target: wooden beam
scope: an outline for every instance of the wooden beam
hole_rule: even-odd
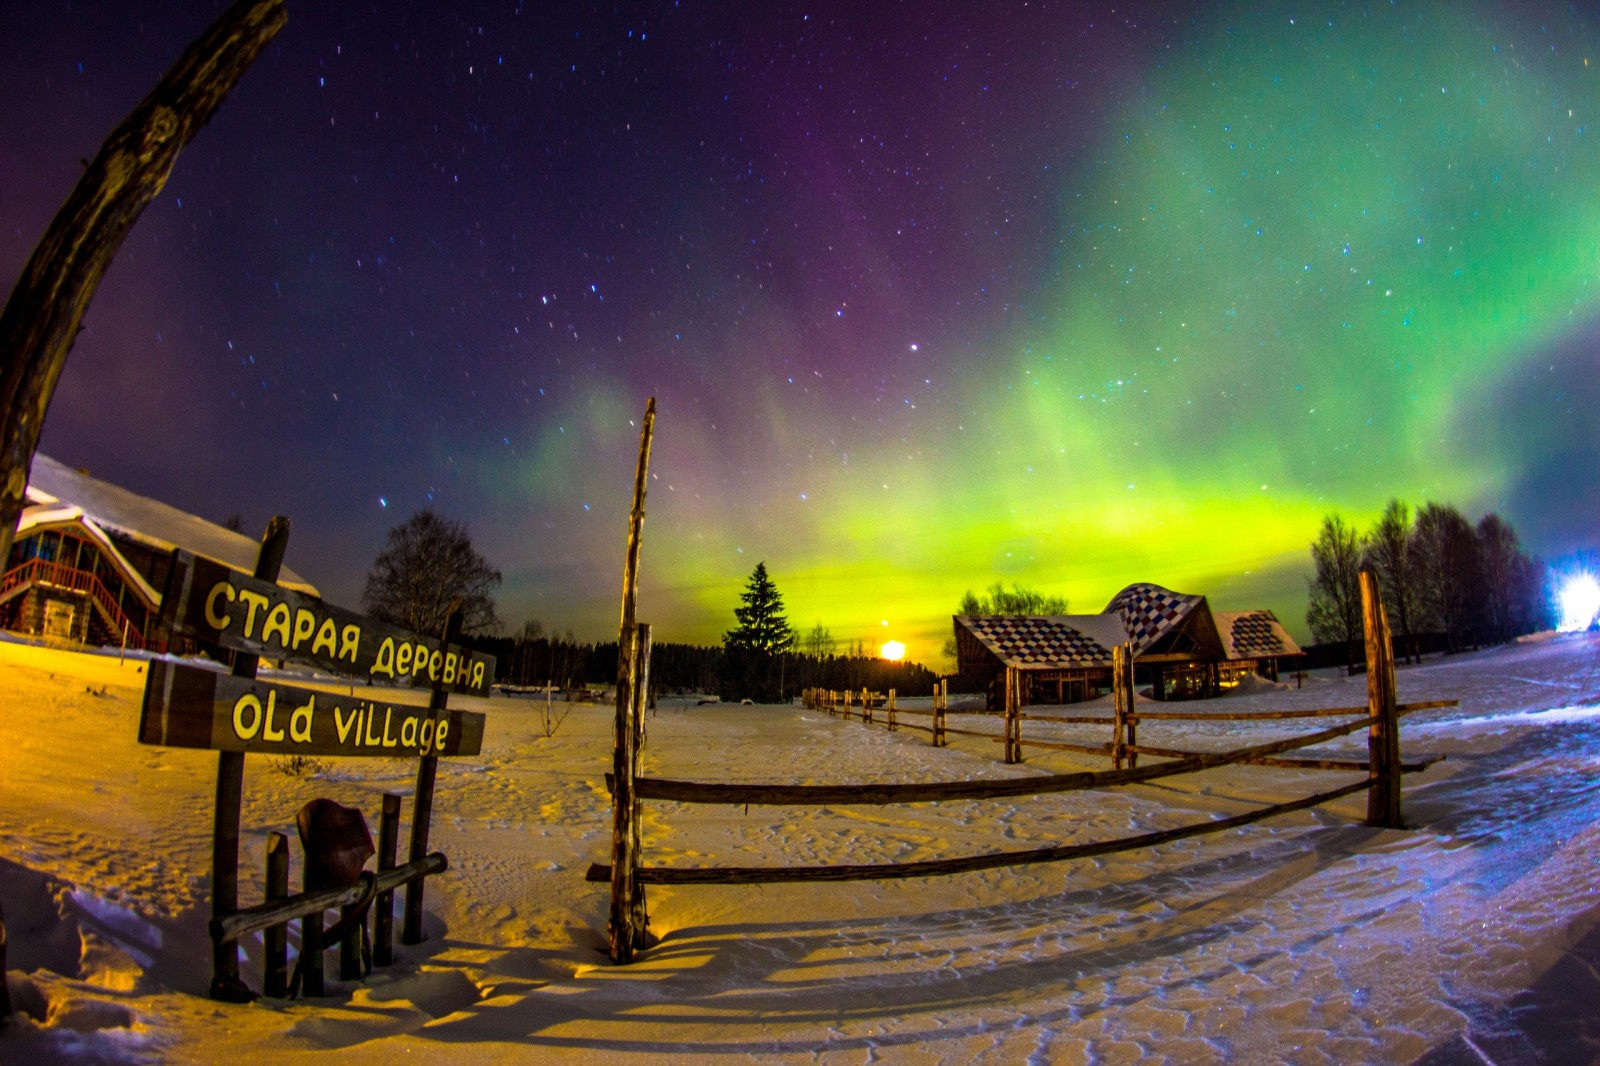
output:
[[[58,212],[24,268],[0,316],[0,561],[9,558],[34,454],[56,384],[89,305],[108,266],[147,204],[161,191],[181,151],[213,115],[245,71],[286,22],[282,0],[239,0],[187,49],[146,98],[111,132]]]
[[[345,888],[320,890],[296,895],[283,900],[271,901],[211,921],[209,928],[214,942],[230,942],[277,925],[314,913],[356,902],[362,896],[363,888],[359,883]],[[443,872],[448,869],[448,859],[443,853],[432,853],[419,860],[378,872],[376,879],[376,892],[390,892],[417,879]]]
[[[1230,817],[1132,837],[1080,845],[1063,845],[1020,851],[905,863],[791,867],[643,867],[637,872],[640,879],[649,884],[740,884],[882,880],[944,875],[1013,866],[1087,858],[1158,845],[1190,837],[1228,830],[1282,814],[1320,805],[1366,789],[1367,783],[1363,780],[1333,790]],[[610,878],[610,868],[596,863],[586,873],[587,882],[604,882]]]

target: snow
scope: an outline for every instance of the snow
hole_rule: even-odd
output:
[[[1362,795],[1228,832],[1095,859],[890,883],[650,887],[653,946],[633,967],[611,967],[604,954],[607,887],[582,880],[590,861],[609,861],[610,708],[579,704],[551,738],[532,699],[451,700],[490,715],[482,754],[441,763],[431,843],[450,857],[450,871],[428,882],[425,944],[397,948],[397,964],[318,1000],[226,1006],[207,999],[210,810],[216,755],[134,743],[145,662],[0,642],[0,890],[10,933],[8,980],[20,1013],[0,1038],[0,1062],[216,1062],[268,1051],[274,1063],[371,1053],[374,1061],[700,1061],[719,1055],[777,1062],[1190,1062],[1593,1061],[1600,1046],[1600,634],[1569,634],[1401,668],[1401,700],[1459,698],[1462,704],[1405,718],[1404,753],[1449,758],[1405,782],[1406,831],[1364,828]],[[650,865],[742,865],[901,861],[1101,839],[1219,817],[1336,785],[1342,774],[1236,767],[1121,790],[981,802],[803,809],[646,803],[644,841]],[[935,750],[926,736],[788,707],[701,706],[668,700],[648,720],[647,773],[695,780],[818,782],[998,778],[1106,766],[1083,756],[1028,749],[1026,766],[1003,766],[998,742],[962,736]],[[298,806],[322,794],[376,814],[383,791],[411,792],[414,761],[344,760],[312,781],[283,776],[266,756],[248,758],[243,820],[242,899],[260,900],[265,833],[291,830]],[[1363,704],[1365,679],[1316,674],[1301,687],[1271,686],[1184,708],[1221,712]],[[1216,751],[1309,729],[1305,721],[1145,723],[1142,741]],[[1104,741],[1101,728],[1029,722],[1027,737]],[[1366,744],[1359,733],[1318,751],[1355,758]],[[260,986],[260,947],[245,943],[245,978]],[[998,719],[964,715],[950,724],[999,733]]]

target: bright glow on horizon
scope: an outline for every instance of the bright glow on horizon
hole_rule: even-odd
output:
[[[904,656],[907,650],[903,642],[890,640],[881,646],[881,658],[890,661],[900,661]]]
[[[1558,595],[1559,627],[1563,631],[1586,629],[1600,612],[1600,584],[1592,574],[1581,573],[1566,579]]]

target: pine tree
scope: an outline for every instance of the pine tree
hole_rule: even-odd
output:
[[[795,643],[795,637],[784,613],[782,598],[762,562],[757,565],[740,597],[743,605],[733,609],[738,625],[724,635],[724,681],[730,690],[723,694],[730,698],[751,698],[761,702],[781,700],[784,694],[786,656]]]

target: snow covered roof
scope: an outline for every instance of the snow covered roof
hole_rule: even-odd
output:
[[[246,573],[253,572],[260,545],[257,540],[169,505],[97,479],[66,466],[41,453],[35,453],[27,491],[28,506],[21,522],[29,522],[29,513],[38,507],[40,518],[74,506],[87,523],[163,552],[179,547]],[[281,570],[278,584],[312,595],[319,595],[315,587],[286,566]]]
[[[1127,639],[1120,619],[1113,615],[1090,615],[1005,617],[955,617],[956,626],[963,628],[1007,666],[1035,669],[1063,669],[1110,666],[1112,659],[1112,647]]]
[[[159,606],[161,598],[159,592],[153,588],[136,567],[131,564],[102,529],[84,516],[81,508],[53,502],[26,507],[19,519],[17,534],[19,539],[37,530],[74,523],[99,546],[100,550],[113,559],[124,579],[151,609]]]
[[[1152,583],[1136,583],[1125,587],[1108,604],[1104,613],[1119,615],[1126,630],[1126,639],[1133,643],[1136,656],[1177,626],[1197,607],[1205,603],[1204,596],[1177,593]]]
[[[1234,612],[1213,611],[1213,618],[1228,660],[1252,659],[1302,654],[1302,650],[1289,635],[1270,610],[1255,610]]]

